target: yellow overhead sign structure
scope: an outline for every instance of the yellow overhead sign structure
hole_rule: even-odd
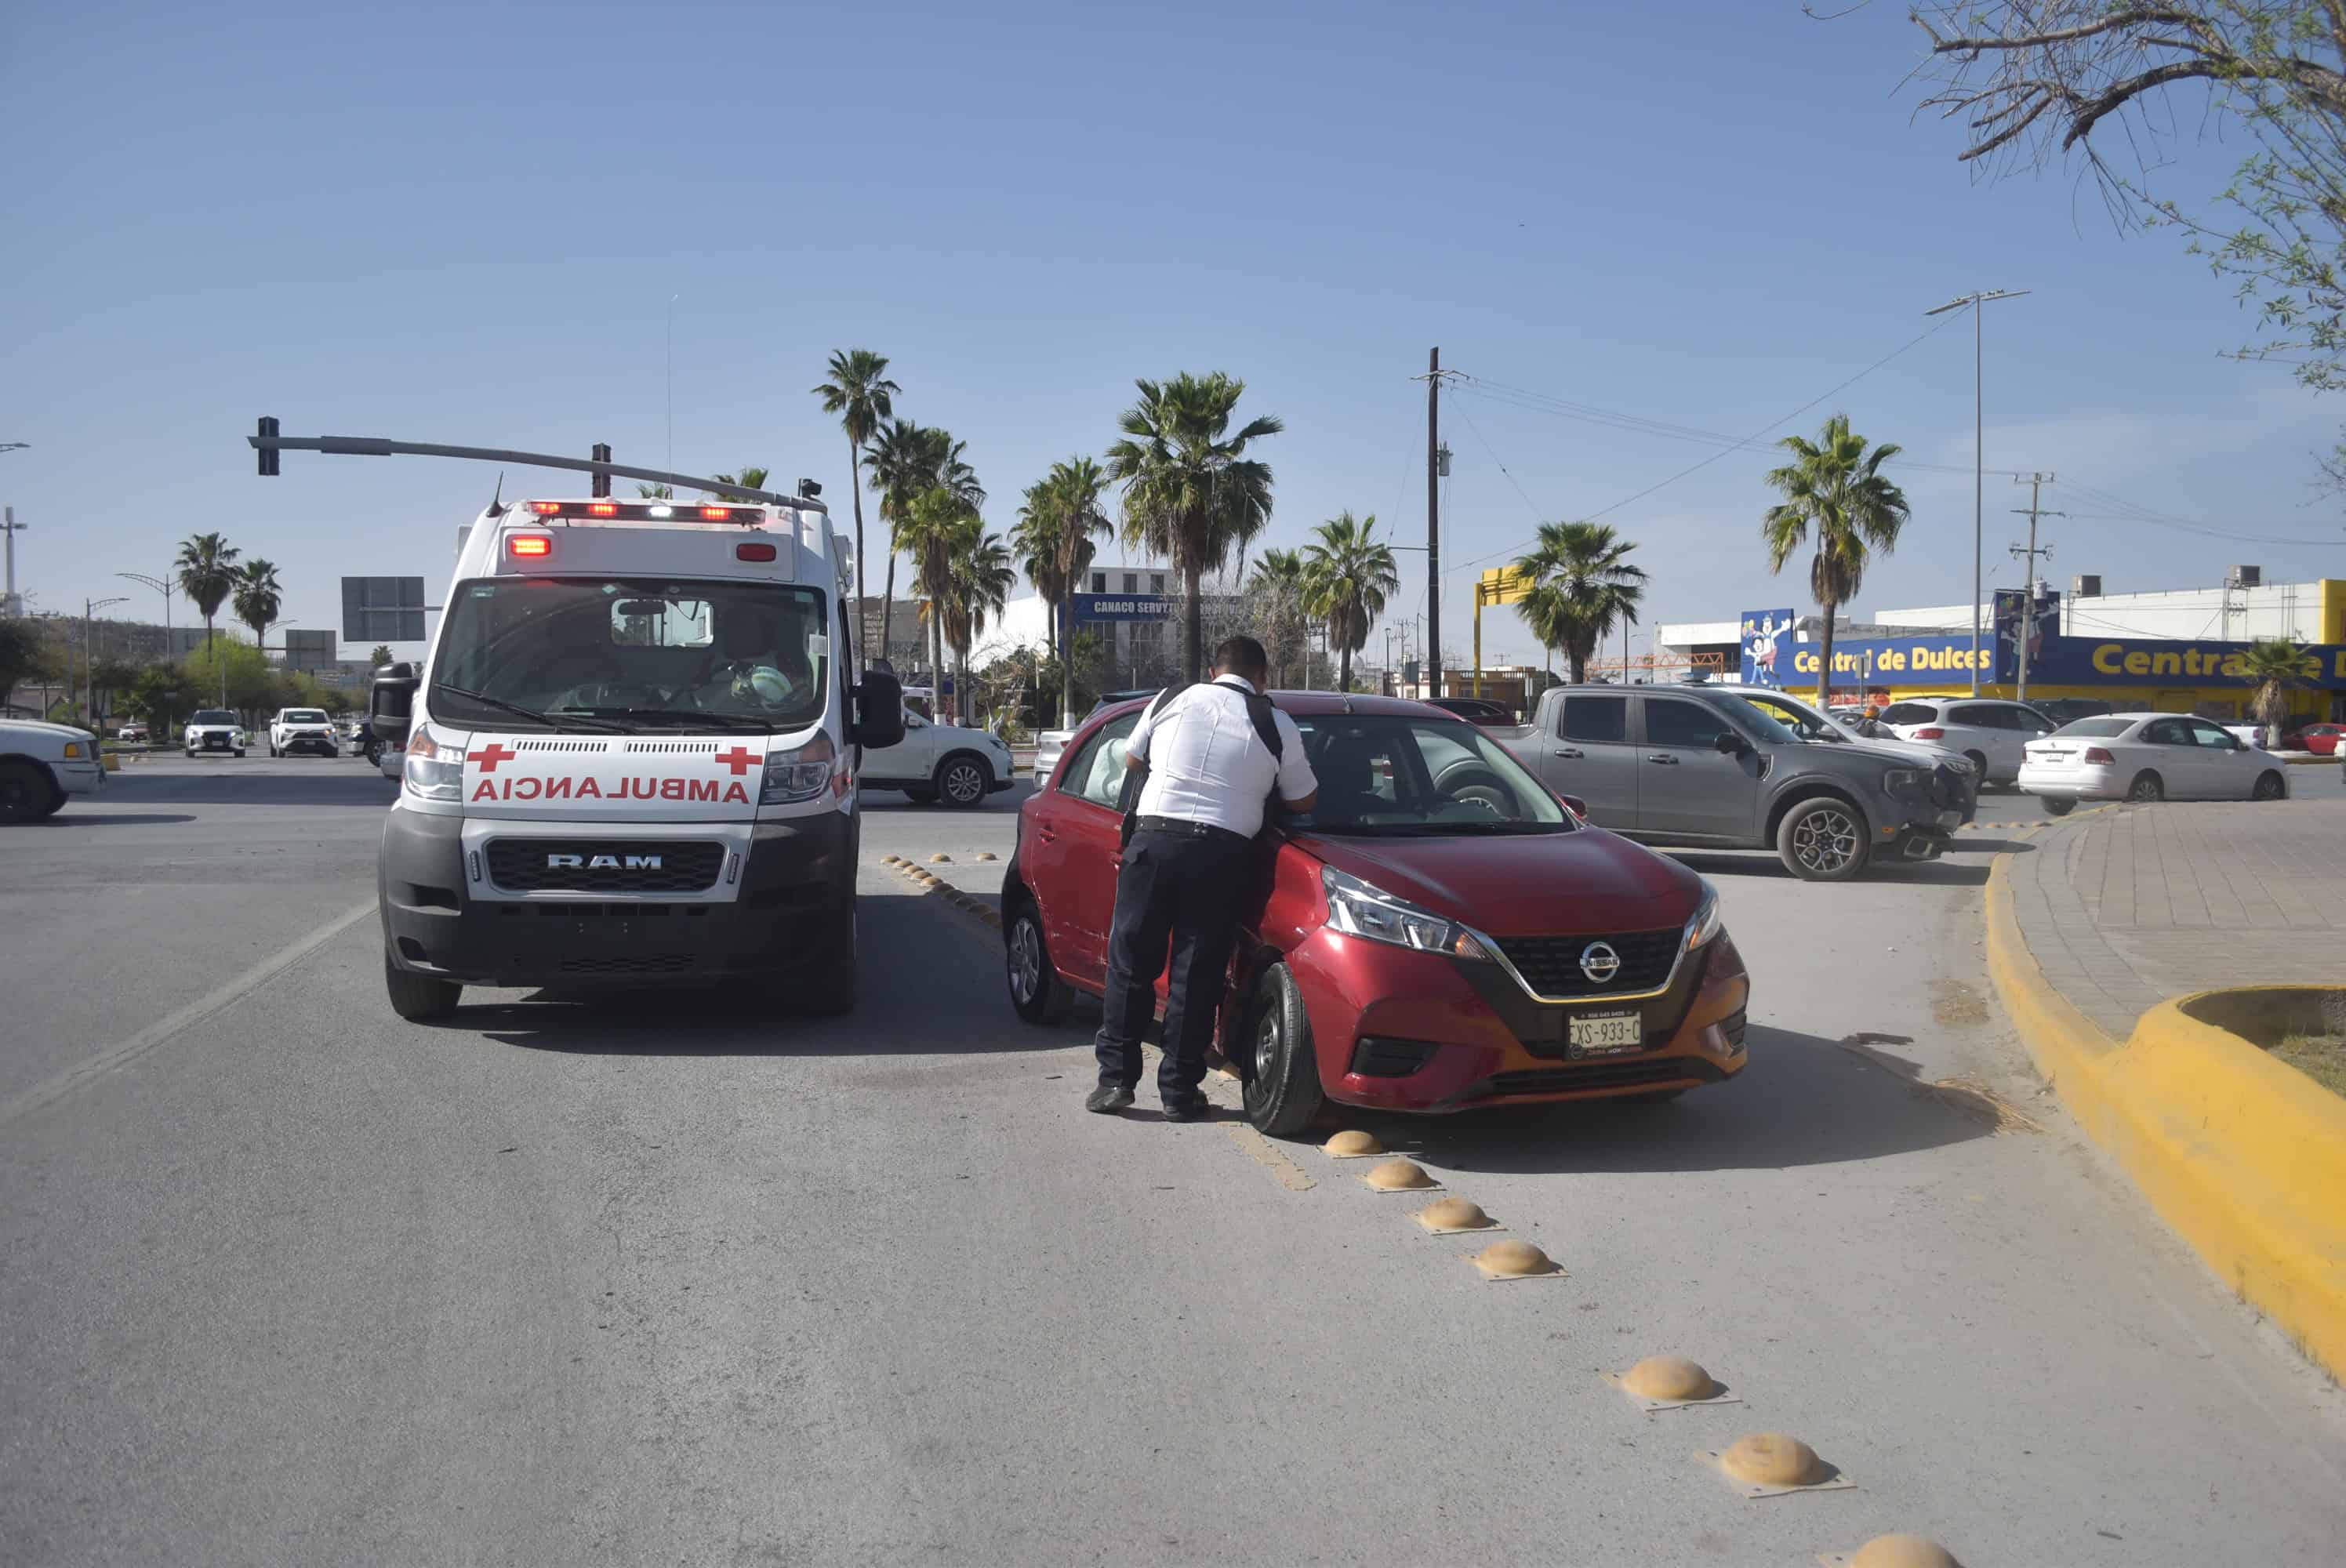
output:
[[[1483,653],[1481,633],[1481,615],[1485,605],[1495,606],[1522,601],[1535,585],[1535,578],[1517,566],[1485,569],[1474,585],[1473,605],[1474,676],[1473,694],[1482,696]]]

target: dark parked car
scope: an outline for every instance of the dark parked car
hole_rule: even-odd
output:
[[[1430,699],[1432,705],[1484,728],[1514,727],[1519,721],[1512,709],[1495,700],[1475,697],[1447,697]]]
[[[1315,810],[1270,830],[1260,883],[1240,892],[1245,923],[1217,1036],[1244,1084],[1249,1119],[1272,1134],[1300,1131],[1325,1100],[1395,1110],[1444,1112],[1495,1104],[1597,1097],[1667,1098],[1741,1071],[1749,982],[1711,887],[1692,871],[1586,821],[1495,740],[1455,716],[1426,705],[1375,697],[1285,692],[1271,698],[1295,718],[1320,783]],[[1063,1019],[1075,992],[1100,992],[1117,883],[1125,744],[1143,708],[1132,702],[1095,716],[1071,740],[1058,767],[1020,808],[1019,836],[1002,890],[1008,990],[1017,1013],[1038,1024]]]

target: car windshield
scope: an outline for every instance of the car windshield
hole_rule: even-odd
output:
[[[597,578],[503,577],[459,584],[433,666],[430,712],[451,724],[507,728],[751,728],[780,730],[812,724],[825,711],[831,643],[826,632],[824,595],[813,588],[767,583]]]
[[[280,716],[285,723],[321,723],[326,721],[326,715],[321,709],[288,709]]]
[[[1854,737],[1839,723],[1790,698],[1772,694],[1766,697],[1752,697],[1742,699],[1764,715],[1776,719],[1802,739],[1845,743]]]
[[[2133,727],[2135,720],[2120,718],[2094,718],[2077,720],[2060,728],[2055,733],[2060,735],[2093,738],[2113,738],[2123,734]]]
[[[199,710],[192,715],[189,723],[197,725],[231,725],[237,722],[234,714],[227,710],[209,709]]]
[[[1340,835],[1548,833],[1576,830],[1576,822],[1558,802],[1512,755],[1463,719],[1377,715],[1313,715],[1296,718],[1320,789],[1313,810],[1296,824],[1304,830]]]
[[[1779,744],[1796,744],[1802,738],[1797,731],[1746,698],[1730,693],[1714,692],[1707,697],[1763,739]]]

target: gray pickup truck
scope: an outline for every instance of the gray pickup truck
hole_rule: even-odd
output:
[[[1864,744],[1813,745],[1751,702],[1732,693],[1689,685],[1668,687],[1566,686],[1543,693],[1531,724],[1484,732],[1506,744],[1556,791],[1584,801],[1594,822],[1640,841],[1668,846],[1774,849],[1795,876],[1814,881],[1854,878],[1877,856],[1918,861],[1941,855],[1971,803],[1969,785],[1949,767],[1920,765],[1912,752],[1882,750]]]

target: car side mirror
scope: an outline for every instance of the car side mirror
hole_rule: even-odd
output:
[[[404,746],[412,723],[413,700],[418,684],[413,664],[397,663],[385,667],[377,676],[370,690],[368,716],[369,729],[377,740],[391,746]]]
[[[1747,744],[1739,734],[1730,730],[1722,732],[1714,738],[1714,748],[1721,754],[1739,755],[1747,749]]]
[[[904,738],[906,726],[901,682],[892,672],[871,667],[857,689],[859,714],[852,738],[866,748],[883,749],[898,745]]]
[[[1589,809],[1585,799],[1572,795],[1563,795],[1558,798],[1576,817],[1586,820],[1590,816]]]

